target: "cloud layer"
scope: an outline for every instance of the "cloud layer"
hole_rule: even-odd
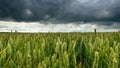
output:
[[[6,20],[21,21],[25,21],[29,22],[34,21],[50,21],[54,23],[67,23],[72,22],[77,23],[78,21],[91,22],[93,21],[98,24],[111,24],[115,22],[119,23],[120,21],[120,4],[119,6],[120,0],[11,0],[0,0],[0,20]]]
[[[102,25],[90,24],[92,23],[88,24],[89,23],[85,24],[76,24],[72,23],[64,24],[46,24],[38,22],[29,22],[29,24],[26,22],[20,22],[22,23],[14,22],[10,22],[0,21],[0,32],[11,32],[12,29],[13,33],[16,29],[18,32],[93,32],[96,27],[98,33],[99,32],[109,32],[118,31],[118,30],[120,27],[119,25],[120,25],[119,23],[118,25],[117,23],[110,26]]]

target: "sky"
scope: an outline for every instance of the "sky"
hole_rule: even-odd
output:
[[[0,0],[0,32],[8,32],[12,30],[16,30],[20,32],[59,32],[87,32],[95,30],[94,29],[95,27],[98,31],[103,32],[107,32],[118,31],[120,28],[120,4],[119,6],[120,0]]]

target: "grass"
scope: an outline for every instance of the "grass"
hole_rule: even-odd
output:
[[[96,33],[96,35],[93,33],[32,33],[34,34],[26,33],[0,33],[0,68],[119,68],[120,66],[120,34],[119,32],[115,32],[113,33]]]

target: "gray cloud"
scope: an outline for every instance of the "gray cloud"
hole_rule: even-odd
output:
[[[95,23],[100,24],[112,24],[114,22],[118,22],[119,24],[120,18],[120,4],[119,6],[120,0],[88,0],[0,0],[0,20],[7,20],[24,21],[55,21],[53,20],[58,21],[65,23],[72,22],[84,21],[87,22],[91,22],[95,21]]]

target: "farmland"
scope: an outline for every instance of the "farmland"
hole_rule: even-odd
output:
[[[111,33],[97,33],[96,35],[93,33],[0,33],[0,68],[119,68],[120,66],[120,33],[118,32],[115,32]]]

